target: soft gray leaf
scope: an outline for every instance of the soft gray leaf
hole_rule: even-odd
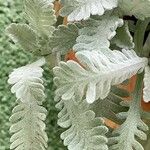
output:
[[[10,140],[11,144],[10,149],[19,150],[27,150],[31,149],[36,150],[46,150],[48,138],[45,131],[45,125],[43,121],[45,120],[46,116],[46,110],[44,107],[40,106],[35,102],[29,105],[25,103],[19,102],[19,104],[14,108],[12,116],[11,115],[10,120],[12,124],[10,128],[10,132],[14,135],[12,135]],[[18,107],[22,108],[16,112],[15,110],[19,108]],[[20,118],[17,117],[20,116]]]
[[[62,25],[58,27],[59,28],[55,30],[51,38],[50,37],[49,46],[52,50],[53,51],[61,51],[62,53],[65,52],[70,51],[68,50],[72,49],[76,42],[76,39],[78,36],[79,29],[77,25],[75,24],[69,24],[66,26]]]
[[[93,103],[96,99],[100,98],[103,99],[107,97],[110,91],[112,85],[116,85],[121,83],[127,79],[131,78],[131,77],[139,72],[143,71],[144,67],[146,66],[148,62],[147,58],[142,58],[138,57],[134,51],[130,50],[124,50],[121,52],[119,51],[103,50],[103,52],[97,51],[81,51],[76,53],[76,58],[78,59],[79,63],[73,61],[61,62],[59,66],[54,68],[55,80],[54,78],[55,83],[58,88],[55,92],[59,95],[62,95],[62,99],[66,100],[70,99],[74,95],[79,97],[80,100],[85,95],[88,103]],[[126,69],[129,68],[131,69]]]
[[[145,71],[144,80],[144,84],[143,93],[143,97],[144,101],[148,103],[149,101],[150,103],[150,68],[148,65],[146,68],[145,66]]]
[[[25,0],[25,11],[26,17],[30,24],[33,28],[34,29],[39,33],[42,35],[45,35],[50,36],[54,30],[54,28],[53,26],[56,21],[56,19],[54,15],[53,4],[52,5],[52,0]]]
[[[79,35],[76,41],[77,42],[73,48],[76,51],[87,50],[89,51],[96,50],[98,51],[103,49],[104,48],[108,48],[110,45],[110,41],[116,34],[116,29],[121,26],[123,25],[123,20],[119,18],[120,17],[114,15],[110,13],[107,13],[101,17],[97,16],[93,17],[88,20],[83,22],[83,26],[85,26],[79,30]]]
[[[39,103],[45,99],[45,95],[43,91],[44,91],[43,81],[41,80],[43,69],[40,67],[45,63],[45,59],[43,58],[33,63],[19,68],[14,70],[9,76],[9,78],[8,83],[13,85],[11,89],[12,93],[15,93],[18,100],[19,99],[25,103],[32,103],[32,101],[39,101]]]
[[[149,10],[150,6],[150,1],[148,0],[118,0],[119,4],[120,9],[121,8],[125,15],[133,15],[140,19],[142,19],[142,20],[148,17],[150,17],[150,8]]]
[[[45,58],[42,58],[37,61],[33,63],[14,70],[10,75],[8,80],[9,84],[13,85],[11,89],[12,93],[15,93],[16,95],[18,105],[14,108],[12,112],[12,116],[10,117],[10,121],[12,124],[10,128],[10,132],[14,135],[11,136],[10,143],[11,141],[10,149],[19,150],[46,150],[47,146],[48,137],[45,131],[45,124],[44,122],[46,118],[46,110],[44,107],[40,106],[45,98],[43,82],[42,78],[42,74],[43,70],[41,67],[45,62]]]
[[[90,16],[91,15],[103,15],[106,10],[110,10],[116,7],[117,7],[118,2],[116,1],[118,0],[83,0],[85,1],[81,0],[73,0],[75,1],[69,0],[61,0],[63,7],[61,10],[61,15],[64,16],[68,16],[68,21],[79,21],[83,19],[84,20],[88,19]]]
[[[25,50],[32,51],[38,50],[38,46],[37,37],[36,33],[27,25],[25,24],[16,24],[14,23],[10,25],[6,30],[6,31],[8,35],[15,43],[19,43]]]
[[[65,140],[64,141],[64,145],[68,147],[68,150],[84,150],[82,149],[89,150],[96,150],[100,148],[104,150],[108,150],[107,144],[107,139],[105,135],[108,131],[107,127],[103,124],[104,122],[101,118],[95,117],[95,113],[91,110],[90,109],[89,104],[84,100],[78,102],[78,99],[74,98],[73,98],[68,101],[62,100],[57,98],[58,104],[55,106],[60,109],[60,111],[58,115],[58,124],[63,128],[69,128],[61,134],[61,139]],[[60,97],[57,95],[56,95],[56,96]]]
[[[135,95],[134,97],[133,95],[133,99],[129,104],[129,111],[125,112],[122,112],[117,115],[120,118],[125,119],[124,123],[118,128],[114,130],[113,135],[114,136],[109,139],[109,145],[110,145],[109,149],[112,150],[123,150],[121,149],[128,150],[144,150],[142,145],[140,143],[138,139],[145,140],[147,139],[147,135],[146,135],[145,131],[148,131],[148,127],[143,121],[141,118],[141,113],[140,109],[141,97],[137,97],[137,95]]]

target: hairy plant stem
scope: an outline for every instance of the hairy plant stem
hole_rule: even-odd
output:
[[[148,19],[143,20],[145,21],[138,20],[136,26],[135,34],[134,36],[135,50],[138,55],[141,56],[143,51],[143,47],[145,32],[150,21],[149,17]],[[138,75],[137,74],[137,79],[135,89],[133,95],[133,99],[138,99],[136,98],[139,94],[139,101],[141,100],[142,88],[143,88],[142,83],[143,85],[143,73]]]
[[[135,48],[135,50],[140,57],[142,55],[143,47],[144,40],[145,32],[150,21],[150,19],[145,19],[144,21],[138,20],[136,26],[134,38]]]
[[[149,19],[147,19],[144,21],[138,20],[136,26],[135,34],[134,36],[135,50],[138,55],[141,56],[143,49],[143,45],[145,32],[147,27],[149,23]],[[143,81],[143,73],[138,75],[137,74],[137,78],[135,88],[133,95],[133,101],[131,105],[133,105],[134,108],[134,105],[138,105],[140,106],[140,103],[142,95],[142,91],[143,85],[142,87]],[[140,109],[140,107],[138,108]]]
[[[137,79],[135,87],[133,94],[133,103],[132,101],[133,106],[138,106],[139,104],[139,111],[140,109],[140,104],[142,96],[143,82],[143,80],[144,74],[142,73],[137,75]]]
[[[121,142],[124,142],[120,144],[123,146],[122,147],[123,150],[128,149],[130,149],[130,145],[126,145],[126,143],[130,143],[131,140],[134,140],[135,136],[135,133],[132,131],[135,131],[141,117],[140,116],[140,103],[142,95],[142,91],[143,77],[143,73],[138,75],[137,76],[137,80],[136,85],[134,91],[132,95],[132,100],[129,108],[127,117],[125,121],[121,126],[120,128],[122,132],[120,136],[121,139],[125,138],[125,140]],[[131,128],[128,128],[129,127]]]

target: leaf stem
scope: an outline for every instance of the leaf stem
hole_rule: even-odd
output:
[[[139,105],[140,107],[140,103],[142,96],[142,91],[143,87],[142,84],[143,86],[143,81],[144,73],[139,74],[137,75],[137,79],[135,87],[133,94],[133,102],[136,106]]]
[[[145,21],[138,20],[136,26],[135,34],[134,36],[135,50],[138,55],[141,56],[141,54],[143,50],[143,45],[145,32],[148,25],[149,21],[147,18]],[[142,91],[143,85],[142,87],[143,81],[143,76],[144,76],[142,72],[141,74],[137,74],[137,78],[135,88],[133,94],[133,100],[131,106],[132,107],[134,107],[138,106],[140,110],[140,103],[142,96]],[[129,108],[131,109],[133,108]]]
[[[138,55],[141,56],[143,52],[143,47],[145,32],[150,21],[149,17],[148,19],[143,20],[145,21],[138,20],[136,26],[135,34],[134,36],[135,50]],[[140,102],[142,97],[142,91],[143,85],[142,87],[143,81],[143,75],[144,77],[143,73],[139,74],[138,73],[137,78],[135,88],[133,95],[133,100],[132,104],[133,102],[136,106],[137,105],[139,104],[140,107]]]

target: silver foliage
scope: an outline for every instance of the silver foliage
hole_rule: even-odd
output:
[[[36,150],[46,150],[47,146],[47,142],[48,140],[47,135],[45,131],[45,126],[44,121],[46,118],[46,112],[47,112],[45,108],[41,106],[45,98],[43,82],[41,78],[42,78],[42,74],[43,70],[41,67],[45,62],[44,58],[41,59],[33,63],[14,70],[10,75],[9,78],[8,83],[12,85],[11,91],[16,94],[17,102],[17,106],[13,109],[12,114],[10,118],[12,125],[9,132],[13,133],[13,134],[10,140],[11,144],[10,149],[19,150],[25,150],[29,149]]]
[[[73,96],[77,96],[79,100],[80,99],[85,95],[88,103],[92,103],[99,98],[103,99],[107,97],[110,91],[112,85],[116,85],[121,83],[127,79],[131,78],[131,77],[139,72],[143,71],[144,67],[146,66],[148,62],[147,58],[139,58],[133,50],[122,50],[122,52],[115,50],[114,51],[108,50],[102,51],[104,52],[96,51],[91,51],[93,52],[85,51],[81,51],[77,53],[76,54],[77,60],[78,58],[79,63],[73,61],[61,62],[60,62],[59,66],[54,68],[54,72],[55,76],[54,81],[58,88],[57,87],[56,94],[61,95],[63,100],[68,100],[72,98]]]

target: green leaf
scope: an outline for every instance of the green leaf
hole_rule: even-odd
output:
[[[54,12],[53,7],[52,0],[25,0],[25,11],[26,17],[33,29],[37,31],[39,34],[44,35],[50,36],[54,30],[54,28],[53,26],[56,21],[56,17],[54,16]]]
[[[87,1],[79,0],[73,0],[75,1],[69,0],[61,0],[63,7],[61,10],[61,15],[64,16],[68,16],[68,21],[79,21],[83,19],[84,20],[88,19],[90,16],[91,15],[103,15],[106,10],[110,10],[116,7],[117,7],[118,2],[116,1],[118,0],[85,0]]]
[[[38,46],[37,37],[36,33],[27,25],[25,24],[16,24],[14,23],[12,24],[8,27],[7,27],[6,31],[9,37],[16,43],[20,44],[24,49],[33,52],[31,51],[35,51],[38,50]]]
[[[126,50],[122,50],[122,52],[119,51],[103,50],[103,52],[99,51],[81,51],[76,53],[76,58],[78,59],[79,63],[76,62],[71,60],[66,62],[60,62],[59,66],[54,68],[55,80],[54,78],[55,83],[58,88],[55,93],[62,95],[62,99],[67,100],[74,96],[78,97],[78,99],[83,99],[81,98],[85,95],[88,103],[92,103],[99,98],[103,99],[107,97],[110,91],[112,85],[117,85],[130,78],[134,75],[142,71],[147,64],[148,62],[147,58],[142,58],[138,57],[134,51]],[[126,68],[131,68],[129,69]]]
[[[127,15],[133,15],[139,19],[143,20],[148,17],[150,17],[150,8],[149,10],[150,6],[150,1],[148,0],[119,0],[119,6],[126,16]]]
[[[123,25],[123,20],[121,19],[119,19],[119,17],[114,15],[110,13],[108,13],[102,16],[103,17],[95,16],[93,17],[88,20],[83,22],[84,27],[79,30],[79,35],[76,41],[76,43],[74,47],[72,48],[76,51],[87,50],[89,51],[96,50],[98,51],[103,49],[101,48],[108,48],[110,45],[110,40],[116,35],[116,31],[115,30],[119,27]]]
[[[100,148],[104,150],[108,150],[108,148],[106,144],[107,143],[107,139],[105,135],[108,131],[107,127],[105,126],[104,126],[102,118],[96,117],[95,118],[95,114],[91,109],[90,111],[89,105],[85,100],[78,102],[78,99],[73,98],[68,101],[63,100],[59,98],[54,99],[58,101],[58,102],[56,106],[59,110],[60,108],[60,113],[58,115],[58,124],[63,128],[68,128],[66,131],[61,134],[61,139],[65,140],[64,141],[64,145],[68,147],[68,150],[84,150],[82,149],[96,150]],[[57,95],[56,95],[56,96],[60,97]]]
[[[72,49],[76,42],[76,38],[78,37],[79,28],[77,24],[68,24],[67,26],[61,25],[54,31],[52,37],[50,39],[49,43],[49,47],[50,47],[52,51],[61,51],[63,54],[63,52],[67,52],[68,50]]]
[[[128,23],[126,21],[124,25],[124,26],[121,27],[116,30],[116,36],[112,39],[112,43],[117,45],[118,47],[128,49],[133,49],[134,47],[133,39],[132,36],[129,31]]]

